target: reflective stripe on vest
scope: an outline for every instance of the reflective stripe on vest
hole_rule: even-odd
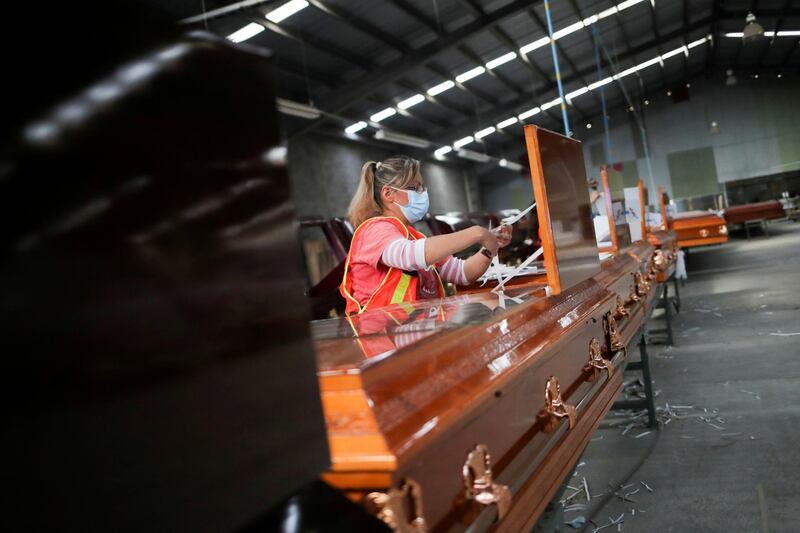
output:
[[[392,297],[390,301],[390,304],[400,303],[405,301],[406,292],[410,283],[411,279],[410,275],[404,272],[401,277],[395,289]]]

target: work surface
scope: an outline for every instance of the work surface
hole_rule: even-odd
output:
[[[593,517],[598,527],[624,515],[622,531],[797,531],[800,512],[800,383],[800,224],[773,224],[774,236],[748,241],[735,240],[721,246],[690,251],[688,283],[681,288],[682,310],[676,318],[675,347],[651,346],[650,351],[656,401],[662,420],[673,418],[658,434],[638,425],[621,435],[629,423],[622,417],[608,416],[586,451],[570,486],[581,487],[585,476],[592,499],[588,508],[565,513],[565,521],[591,516],[599,504],[604,505]],[[653,450],[619,494],[633,501],[624,501],[615,496],[604,502],[611,489]],[[572,498],[567,504],[587,504],[584,494]],[[663,413],[668,402],[675,416]],[[627,373],[626,383],[639,374]],[[617,531],[616,524],[602,531]],[[588,524],[584,531],[593,531],[595,526]],[[576,492],[567,488],[565,498]]]

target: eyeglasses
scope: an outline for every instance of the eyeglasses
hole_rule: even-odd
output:
[[[399,188],[391,186],[389,187],[400,191],[414,191],[418,193],[423,193],[427,191],[427,187],[421,184],[418,185]]]

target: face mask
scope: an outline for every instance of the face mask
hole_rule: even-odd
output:
[[[408,205],[401,205],[396,202],[393,202],[399,207],[409,223],[414,223],[423,219],[427,213],[429,208],[429,200],[427,191],[420,193],[409,190],[403,190],[408,196]],[[402,190],[393,187],[396,190]]]

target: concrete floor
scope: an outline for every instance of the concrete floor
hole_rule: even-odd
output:
[[[681,415],[657,431],[642,435],[648,429],[636,425],[623,436],[622,417],[610,415],[595,435],[569,485],[581,489],[584,476],[592,498],[588,503],[584,494],[575,495],[567,503],[577,508],[564,514],[566,523],[580,516],[594,519],[583,530],[590,531],[622,516],[621,525],[612,525],[603,531],[748,531],[800,531],[800,294],[800,224],[777,223],[770,226],[771,237],[755,237],[749,241],[735,239],[722,246],[691,251],[688,261],[689,279],[681,289],[682,311],[674,320],[675,346],[649,346],[657,406],[693,406],[674,410]],[[618,493],[634,502],[622,500],[611,491],[640,461],[645,460]],[[636,373],[627,373],[626,381],[636,377]],[[563,497],[577,493],[568,488]],[[654,491],[649,493],[642,481]]]

